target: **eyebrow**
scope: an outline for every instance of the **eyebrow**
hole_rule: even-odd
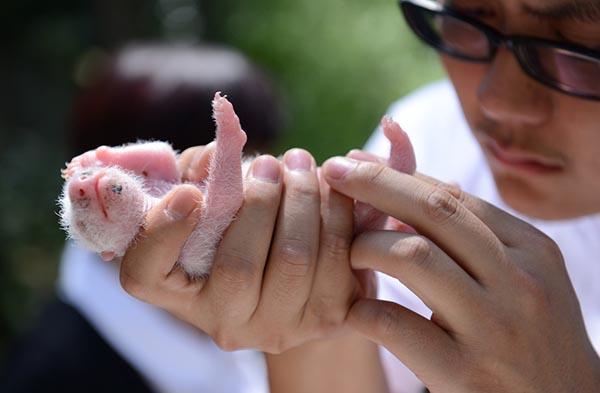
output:
[[[521,9],[526,13],[542,18],[557,20],[571,19],[572,20],[586,22],[596,22],[600,21],[600,1],[596,0],[567,0],[569,1],[556,2],[538,9],[527,4],[521,4]]]

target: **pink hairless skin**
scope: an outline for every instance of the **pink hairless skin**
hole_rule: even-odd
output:
[[[108,260],[122,257],[134,241],[140,229],[144,226],[146,214],[174,187],[182,181],[176,165],[177,155],[167,142],[140,142],[120,147],[100,147],[72,159],[62,173],[66,181],[59,202],[61,209],[61,224],[71,238],[77,241],[79,245],[100,254],[103,259]],[[216,123],[216,146],[211,159],[208,177],[204,184],[194,184],[205,193],[201,217],[180,253],[179,262],[185,271],[192,277],[200,277],[209,273],[218,243],[244,201],[244,189],[242,163],[242,151],[247,139],[231,103],[217,92],[212,104]],[[392,144],[388,166],[410,174],[415,170],[414,154],[407,136],[396,123],[387,117],[382,120],[383,131]],[[365,204],[356,204],[357,230],[384,226],[385,216]]]

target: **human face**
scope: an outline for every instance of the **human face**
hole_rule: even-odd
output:
[[[523,214],[542,219],[564,219],[600,212],[600,102],[576,98],[550,89],[524,74],[513,53],[502,46],[490,63],[471,63],[441,55],[442,61],[456,90],[467,121],[489,164],[499,191],[506,203]],[[455,0],[444,2],[447,6],[479,20],[505,34],[572,42],[600,51],[600,2],[592,0]]]

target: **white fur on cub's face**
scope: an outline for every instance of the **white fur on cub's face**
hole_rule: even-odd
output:
[[[146,213],[156,201],[145,192],[143,180],[134,174],[115,167],[107,168],[92,168],[82,169],[73,174],[65,183],[59,202],[61,209],[61,224],[70,237],[74,239],[83,247],[98,253],[113,253],[117,257],[123,256],[131,242],[144,224]]]

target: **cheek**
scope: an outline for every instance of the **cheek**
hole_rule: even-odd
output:
[[[555,101],[555,110],[551,128],[549,125],[547,133],[548,137],[546,144],[553,143],[553,147],[564,154],[569,160],[574,173],[578,176],[584,176],[588,182],[600,183],[600,145],[600,102],[585,100],[565,95],[557,95]]]
[[[479,112],[479,108],[477,94],[479,87],[488,66],[485,64],[472,63],[455,59],[444,55],[440,55],[440,59],[445,68],[449,78],[454,87],[468,122],[472,126],[472,121]]]
[[[600,173],[600,127],[588,128],[589,132],[581,133],[574,129],[575,124],[563,127],[568,133],[569,129],[573,132],[569,137],[565,136],[562,142],[563,146],[568,146],[574,175],[579,180],[578,189],[582,192],[594,193],[593,197],[597,202],[600,210],[600,176],[597,175]],[[586,126],[579,124],[581,131]],[[597,112],[600,113],[600,107]]]
[[[578,100],[577,105],[564,105],[555,120],[551,142],[556,150],[564,154],[568,161],[567,171],[560,181],[550,192],[556,195],[556,206],[565,213],[563,218],[567,218],[600,212],[600,152],[600,130],[599,121],[600,105],[589,101]],[[562,100],[562,104],[572,100],[568,99]]]

